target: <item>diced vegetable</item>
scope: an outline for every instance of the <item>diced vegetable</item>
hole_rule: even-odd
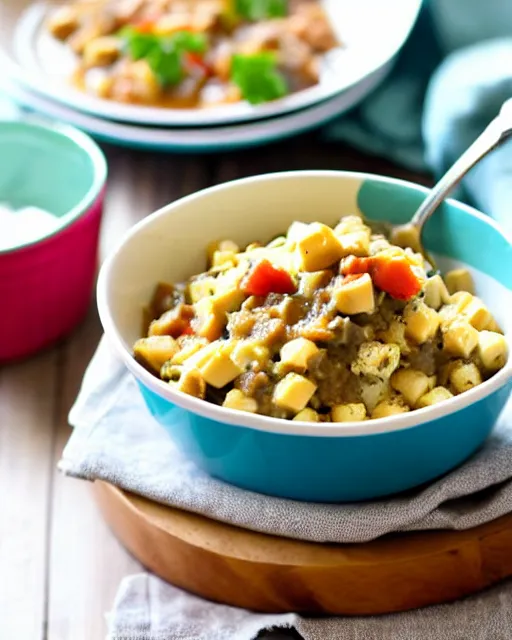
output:
[[[414,297],[421,291],[422,281],[413,270],[410,262],[405,255],[398,255],[378,254],[367,258],[350,257],[342,261],[340,272],[345,275],[364,273],[370,273],[372,280],[377,287],[394,298],[401,300],[408,300]]]
[[[319,415],[315,410],[308,407],[297,413],[293,419],[295,421],[318,422],[320,420]]]
[[[316,385],[305,377],[295,373],[289,373],[277,384],[274,390],[273,399],[274,403],[279,407],[283,408],[296,413],[304,409],[312,397],[316,390]]]
[[[484,367],[490,371],[496,371],[504,366],[508,355],[508,349],[506,341],[503,335],[485,330],[478,333],[478,353]]]
[[[222,406],[231,409],[252,413],[256,413],[258,409],[258,404],[256,400],[247,396],[241,391],[237,389],[232,389],[227,393]]]
[[[141,338],[134,344],[134,354],[137,359],[144,364],[149,367],[155,372],[159,372],[164,363],[172,358],[178,350],[178,346],[173,338],[167,335],[156,335],[145,338]]]
[[[435,377],[427,376],[424,372],[408,368],[402,368],[395,372],[391,377],[391,384],[393,388],[401,394],[409,405],[415,406],[420,398],[433,388],[435,384]]]
[[[246,295],[265,296],[271,293],[276,293],[289,294],[294,293],[297,289],[296,285],[288,272],[283,269],[274,267],[268,260],[264,259],[254,265],[254,267],[250,270],[242,284],[242,290]]]
[[[417,404],[418,408],[422,408],[436,404],[452,398],[453,394],[446,388],[442,386],[438,386],[433,389],[424,395],[418,400]]]
[[[389,399],[386,399],[378,403],[373,410],[371,415],[372,419],[378,419],[409,412],[410,408],[400,396],[396,396]]]
[[[285,78],[278,70],[276,56],[270,51],[251,55],[235,54],[232,59],[231,70],[231,80],[240,90],[244,99],[253,104],[258,104],[283,97],[289,92]]]
[[[372,314],[375,309],[375,301],[372,281],[368,273],[355,276],[347,276],[338,284],[333,288],[333,297],[336,307],[340,313],[347,315],[353,315],[363,313]]]
[[[339,240],[336,236],[331,228],[321,223],[311,223],[296,241],[296,250],[300,263],[300,267],[303,271],[310,272],[314,272],[325,269],[334,264],[342,257],[343,253]]]
[[[332,422],[343,422],[360,421],[366,419],[366,406],[362,403],[350,403],[343,405],[335,405],[331,411],[331,416]]]
[[[456,269],[446,273],[445,280],[448,291],[452,294],[459,291],[464,291],[473,294],[474,292],[474,284],[472,276],[467,269]]]
[[[351,364],[352,372],[357,375],[372,376],[385,380],[390,378],[391,374],[398,368],[400,361],[400,350],[398,346],[393,344],[385,344],[375,341],[361,343],[356,359]]]
[[[307,368],[309,358],[318,353],[318,348],[315,343],[304,338],[297,338],[285,344],[280,351],[281,362],[299,371],[305,371]]]
[[[477,366],[473,363],[467,363],[460,361],[453,366],[450,372],[449,380],[453,389],[456,393],[462,393],[482,383],[482,376]]]
[[[434,337],[440,325],[440,319],[437,312],[421,301],[416,300],[406,306],[403,316],[405,324],[405,330],[406,336],[412,339],[418,344],[423,344]]]
[[[288,12],[288,0],[232,0],[234,4],[234,10],[237,15],[250,21],[264,20],[270,18],[277,18],[286,16]]]
[[[456,319],[444,330],[443,339],[443,347],[445,351],[457,357],[468,358],[479,343],[479,332],[466,321],[462,319]]]

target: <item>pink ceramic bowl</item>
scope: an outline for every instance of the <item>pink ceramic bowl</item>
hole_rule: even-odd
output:
[[[98,243],[107,172],[106,160],[98,146],[86,135],[71,127],[47,125],[19,121],[15,122],[0,122],[0,203],[7,203],[14,209],[35,206],[54,214],[58,219],[56,228],[32,241],[0,252],[0,362],[26,357],[64,337],[83,319],[90,305],[97,267]]]

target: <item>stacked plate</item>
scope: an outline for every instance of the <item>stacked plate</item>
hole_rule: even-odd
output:
[[[20,105],[60,121],[75,125],[100,140],[132,147],[177,151],[213,151],[260,145],[312,129],[333,119],[356,105],[382,82],[415,23],[422,0],[326,0],[322,2],[342,46],[328,52],[323,58],[320,82],[313,87],[293,93],[283,98],[255,106],[242,102],[200,109],[137,106],[94,97],[75,88],[69,80],[76,62],[65,47],[51,38],[45,25],[47,18],[55,7],[51,4],[24,0],[5,0],[0,5],[0,60],[1,88]]]

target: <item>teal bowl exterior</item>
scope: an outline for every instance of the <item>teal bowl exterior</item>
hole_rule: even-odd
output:
[[[122,325],[131,309],[126,302],[132,295],[129,287],[123,289],[127,271],[136,279],[146,258],[157,263],[158,257],[133,257],[144,243],[137,236],[146,234],[153,244],[161,227],[157,217],[173,218],[171,229],[179,231],[179,216],[191,216],[189,205],[180,210],[163,210],[155,215],[154,228],[146,221],[147,229],[134,229],[119,250],[101,275],[97,291],[100,316],[107,335],[128,368],[136,378],[148,409],[184,453],[208,474],[245,489],[290,499],[320,502],[345,502],[369,500],[406,491],[442,476],[462,463],[482,445],[492,430],[510,394],[512,386],[512,365],[510,360],[502,371],[478,387],[438,405],[399,416],[359,423],[341,424],[289,422],[227,410],[176,392],[147,372],[134,361],[129,348],[135,330]],[[510,346],[512,297],[512,245],[491,220],[457,202],[448,201],[429,222],[425,232],[426,247],[434,252],[442,268],[463,264],[473,270],[478,290],[503,326]],[[359,209],[367,218],[398,223],[407,221],[425,196],[425,189],[413,184],[381,177],[340,172],[300,172],[301,185],[294,188],[303,194],[292,194],[286,175],[262,176],[237,183],[257,182],[246,196],[243,187],[233,183],[209,190],[195,206],[200,210],[222,210],[214,190],[233,189],[236,206],[243,206],[243,199],[280,198],[282,184],[288,192],[278,203],[300,206],[300,199],[312,190],[332,196],[348,194],[341,211]],[[339,210],[335,208],[318,219],[328,222]],[[276,220],[269,236],[280,227],[281,221]],[[272,180],[276,180],[275,194],[271,194]],[[342,184],[332,185],[338,178]]]
[[[213,421],[176,406],[139,383],[143,397],[152,415],[166,430],[182,451],[207,473],[236,486],[264,494],[303,501],[322,502],[349,502],[373,499],[401,492],[432,480],[455,468],[475,452],[488,436],[510,393],[511,384],[458,412],[412,428],[367,435],[335,438],[273,433]]]

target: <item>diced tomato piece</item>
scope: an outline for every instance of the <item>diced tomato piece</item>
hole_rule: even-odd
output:
[[[377,287],[389,294],[393,298],[401,300],[409,300],[415,296],[420,292],[422,285],[421,281],[414,272],[409,261],[403,256],[382,257],[380,259],[376,256],[373,260],[371,271],[371,276],[374,283]]]
[[[268,260],[263,259],[254,266],[248,274],[242,284],[242,290],[246,295],[265,296],[271,293],[291,294],[296,292],[297,288],[290,274],[285,269],[274,267]]]
[[[340,270],[341,274],[349,277],[358,274],[369,273],[375,286],[387,293],[393,298],[401,300],[409,300],[420,292],[422,283],[413,270],[410,263],[405,256],[379,255],[367,258],[362,258],[351,256],[341,261]]]
[[[371,265],[371,258],[364,258],[353,256],[349,256],[342,260],[340,266],[340,274],[345,275],[360,274],[369,273]]]

